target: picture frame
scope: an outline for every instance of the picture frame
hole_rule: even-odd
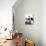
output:
[[[29,15],[28,13],[25,17],[25,24],[28,25],[32,25],[34,22],[34,18],[31,14]]]

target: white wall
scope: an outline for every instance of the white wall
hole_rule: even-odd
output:
[[[41,0],[23,0],[23,1],[19,6],[18,4],[17,9],[15,4],[13,8],[14,8],[13,11],[14,9],[15,22],[15,28],[19,31],[17,32],[22,32],[24,34],[24,38],[26,38],[34,40],[36,44],[36,46],[41,46],[41,28],[40,23],[41,25],[40,21],[41,17],[40,19],[41,13]],[[34,24],[32,25],[25,25],[25,14],[27,14],[30,13],[34,16]]]
[[[23,32],[23,33],[25,37],[31,38],[32,39],[33,38],[36,41],[37,46],[39,46],[39,43],[43,45],[40,45],[40,46],[46,46],[46,0],[30,0],[30,1],[29,0],[28,1],[26,0],[26,1],[24,1],[24,3],[22,2],[21,5],[18,6],[17,9],[15,4],[13,10],[14,11],[14,15],[15,15],[15,27],[18,31]],[[34,25],[30,25],[30,26],[26,25],[24,23],[25,22],[25,18],[24,18],[26,13],[32,13],[34,15],[34,20],[35,20]],[[32,5],[30,6],[30,5]],[[27,35],[28,34],[28,36]],[[29,36],[29,35],[31,35]],[[27,3],[28,2],[28,3]],[[19,6],[20,6],[20,7]],[[15,10],[15,11],[14,10]],[[31,36],[31,37],[30,37]]]
[[[10,29],[12,28],[12,8],[13,4],[17,1],[15,0],[0,0],[0,27],[6,27]]]
[[[46,0],[42,0],[41,3],[42,4],[41,7],[41,34],[42,42],[42,46],[46,46]]]

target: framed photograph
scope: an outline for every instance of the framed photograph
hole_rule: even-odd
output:
[[[26,14],[25,17],[25,24],[28,25],[32,25],[34,22],[34,16],[33,18],[32,14]]]

